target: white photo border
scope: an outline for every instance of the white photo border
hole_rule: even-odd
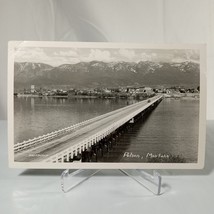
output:
[[[61,42],[39,41],[10,41],[8,44],[8,113],[8,147],[9,167],[14,168],[34,168],[43,169],[41,168],[50,169],[118,169],[201,169],[204,167],[205,157],[206,128],[206,44],[149,44],[115,43],[75,42]],[[87,163],[83,162],[79,163],[78,162],[68,163],[56,163],[34,162],[14,162],[14,148],[13,150],[14,143],[14,98],[13,94],[14,90],[14,55],[16,47],[52,47],[69,48],[67,47],[76,48],[119,48],[152,49],[196,49],[200,51],[200,108],[199,123],[198,162],[196,163],[119,163],[93,162]]]

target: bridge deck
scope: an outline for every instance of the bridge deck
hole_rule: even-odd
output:
[[[76,129],[72,130],[68,133],[64,133],[63,135],[57,136],[50,140],[41,144],[35,145],[22,151],[15,153],[15,161],[22,162],[38,162],[42,161],[53,162],[63,161],[64,157],[65,158],[73,157],[73,155],[84,150],[100,140],[109,134],[141,112],[158,101],[163,97],[161,96],[154,96],[156,97],[150,98],[150,102],[147,100],[142,101],[108,113],[92,119],[84,123]]]

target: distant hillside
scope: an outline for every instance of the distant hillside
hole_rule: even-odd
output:
[[[21,63],[15,62],[14,68],[15,82],[15,88],[31,87],[30,85],[53,87],[56,86],[66,86],[80,88],[89,87],[87,88],[98,87],[111,87],[131,85],[149,85],[153,86],[158,85],[164,85],[168,86],[181,85],[198,86],[200,73],[198,64],[192,62],[172,63],[158,63],[149,61],[136,63],[124,62],[116,62],[108,63],[97,61],[90,62],[82,62],[75,64],[64,64],[57,67],[53,67],[49,65],[41,63]]]

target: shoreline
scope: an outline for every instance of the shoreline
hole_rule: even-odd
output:
[[[52,95],[48,96],[44,95],[24,94],[16,94],[18,95],[14,95],[14,97],[18,97],[18,98],[22,97],[27,98],[56,98],[73,99],[132,99],[136,100],[137,99],[132,96],[124,97],[101,97],[97,96],[79,95],[70,96],[68,95],[63,96],[61,95]],[[194,94],[187,93],[185,94],[179,94],[175,93],[177,94],[163,94],[164,98],[167,99],[200,99],[200,95],[198,93]]]

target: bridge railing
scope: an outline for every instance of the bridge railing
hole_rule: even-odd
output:
[[[14,152],[17,152],[25,150],[30,148],[34,146],[38,146],[40,144],[44,142],[46,142],[53,139],[57,137],[65,134],[75,130],[76,129],[89,123],[95,121],[93,120],[98,120],[105,116],[103,115],[101,115],[100,116],[86,120],[84,121],[62,129],[55,131],[52,132],[35,138],[24,141],[20,143],[16,143],[14,146]],[[104,115],[106,116],[109,116],[107,115],[113,112],[111,112],[108,113]]]
[[[64,160],[69,161],[70,157],[72,159],[74,155],[76,155],[81,152],[86,150],[86,149],[92,145],[93,145],[101,140],[117,129],[121,126],[129,121],[144,110],[155,103],[162,98],[162,97],[163,96],[159,97],[146,104],[146,105],[123,118],[116,122],[115,122],[106,128],[80,142],[79,143],[68,148],[56,154],[51,156],[43,161],[46,162],[54,162],[52,163],[60,162],[64,162]]]
[[[138,102],[137,103],[130,105],[124,107],[107,113],[84,121],[70,126],[47,134],[24,141],[20,143],[16,143],[14,146],[14,151],[15,153],[20,152],[24,150],[38,146],[55,138],[63,135],[73,131],[82,126],[84,126],[91,123],[99,120],[112,114],[114,114],[117,112],[121,111],[121,109],[125,109],[135,106],[133,105],[138,105],[142,102]],[[155,98],[151,98],[151,100],[153,99]],[[143,102],[145,101],[141,101]]]

